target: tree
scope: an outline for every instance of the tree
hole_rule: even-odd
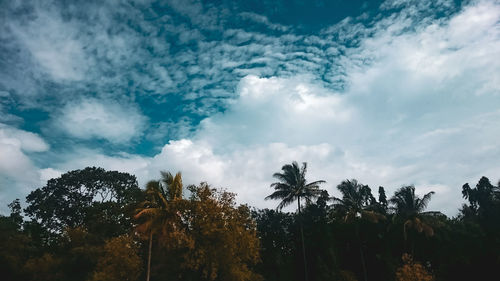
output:
[[[342,193],[342,199],[333,197],[334,205],[334,211],[341,215],[344,221],[349,223],[354,222],[355,224],[355,233],[359,243],[360,255],[364,279],[366,281],[367,277],[366,263],[365,261],[361,239],[359,235],[359,226],[358,219],[363,218],[373,222],[377,222],[386,217],[372,210],[372,208],[376,202],[371,192],[369,186],[358,183],[356,179],[344,180],[336,188]]]
[[[16,225],[18,231],[19,230],[22,228],[23,221],[22,210],[19,199],[15,199],[14,201],[9,204],[8,205],[8,206],[11,211],[10,217],[9,217],[12,222]]]
[[[153,239],[153,234],[160,234],[160,241],[171,238],[177,240],[182,238],[182,241],[187,241],[187,236],[183,233],[182,228],[181,218],[178,211],[183,190],[181,174],[178,172],[174,178],[170,172],[161,172],[162,176],[162,181],[151,181],[147,183],[145,192],[146,194],[146,200],[140,204],[140,208],[137,211],[135,218],[139,223],[136,228],[138,232],[147,236],[149,240],[148,253],[147,273],[146,280],[149,281],[151,274],[151,258]]]
[[[377,211],[383,214],[387,214],[388,207],[388,203],[387,198],[384,187],[380,186],[379,187],[378,192],[379,196],[377,204]]]
[[[397,269],[396,274],[396,281],[432,281],[434,280],[433,276],[419,263],[412,260],[414,259],[408,254],[404,254],[402,258],[403,261],[403,265]]]
[[[202,183],[198,186],[190,186],[191,197],[185,209],[181,211],[183,220],[187,227],[187,232],[193,243],[186,246],[181,267],[188,269],[188,272],[195,272],[194,280],[231,280],[252,281],[262,280],[261,276],[253,272],[252,268],[259,260],[259,254],[260,244],[257,235],[256,223],[252,218],[249,208],[245,205],[236,206],[235,199],[235,194],[211,188],[207,183]],[[174,246],[176,241],[170,241]]]
[[[106,171],[102,168],[88,167],[82,170],[76,170],[68,172],[55,179],[50,179],[45,186],[32,191],[27,197],[28,207],[24,210],[28,216],[37,221],[45,228],[53,233],[62,233],[65,228],[71,228],[82,227],[91,228],[96,221],[95,216],[107,215],[110,220],[107,224],[117,228],[119,233],[113,233],[109,236],[126,233],[131,226],[131,206],[137,202],[141,192],[138,186],[135,176],[115,171]],[[110,211],[103,214],[103,210]]]
[[[183,186],[181,173],[179,172],[174,176],[169,172],[161,171],[162,178],[161,180],[166,186],[166,190],[167,200],[171,201],[179,199],[182,199],[183,191]]]
[[[147,235],[149,239],[148,253],[147,270],[146,280],[149,281],[151,273],[151,259],[153,239],[153,234],[162,229],[166,225],[166,221],[169,216],[168,211],[168,204],[166,198],[166,193],[161,184],[160,181],[151,181],[147,183],[145,192],[147,199],[142,204],[134,218],[140,221],[136,228],[138,232]]]
[[[492,185],[487,177],[482,177],[477,184],[475,188],[471,188],[468,183],[464,184],[462,188],[462,196],[469,201],[469,205],[464,205],[461,211],[463,217],[467,219],[477,220],[479,222],[484,226],[489,225],[493,226],[496,225],[495,221],[500,214],[500,182],[498,186]]]
[[[306,202],[310,202],[314,199],[318,198],[321,194],[322,190],[318,189],[320,185],[326,181],[320,180],[309,183],[307,183],[305,176],[307,169],[307,163],[303,163],[301,168],[299,168],[298,164],[295,160],[291,165],[287,164],[282,167],[283,173],[276,173],[272,176],[280,181],[270,184],[276,190],[272,194],[266,197],[265,199],[281,200],[277,208],[280,210],[297,200],[299,217],[301,216],[301,207],[300,198],[305,198]],[[300,226],[304,264],[305,274],[305,280],[307,280],[307,266],[302,221]]]
[[[11,211],[9,216],[0,215],[0,274],[5,281],[21,280],[25,279],[25,273],[23,270],[23,266],[29,255],[33,250],[33,241],[23,232],[25,231],[19,199],[17,199],[8,205]]]
[[[428,215],[435,215],[439,212],[424,212],[434,192],[432,191],[426,194],[421,198],[415,194],[415,186],[403,186],[396,191],[393,197],[388,201],[393,205],[392,209],[395,213],[397,219],[404,221],[403,230],[405,241],[407,240],[407,229],[411,228],[415,229],[419,233],[425,232],[424,233],[427,237],[434,236],[434,229],[427,223],[424,221],[424,217]],[[411,250],[414,254],[414,243]]]
[[[141,272],[141,260],[138,254],[138,251],[136,243],[130,236],[122,235],[108,240],[104,246],[103,253],[98,260],[97,267],[89,281],[136,281]]]
[[[260,251],[262,262],[258,264],[259,272],[265,275],[265,280],[273,281],[286,280],[293,280],[295,274],[293,260],[295,250],[294,243],[294,218],[292,214],[279,212],[272,209],[264,209],[262,210],[255,210],[252,212],[257,224],[257,229],[262,251]]]
[[[395,211],[396,215],[404,218],[413,217],[423,213],[427,206],[434,192],[432,191],[426,194],[421,198],[415,194],[415,186],[403,186],[396,191],[394,195],[389,201],[393,205],[392,209]]]
[[[372,194],[369,186],[358,183],[356,179],[344,180],[336,188],[342,193],[342,199],[333,197],[335,211],[343,216],[344,221],[352,221],[356,218],[360,218],[362,217],[375,222],[383,218],[383,216],[371,210],[376,201]]]

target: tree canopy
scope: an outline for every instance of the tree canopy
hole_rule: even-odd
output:
[[[337,184],[338,198],[319,188],[323,181],[307,182],[306,177],[307,165],[294,162],[282,167],[282,172],[274,174],[273,199],[279,199],[278,210],[259,209],[237,204],[236,194],[215,188],[206,183],[184,187],[181,173],[160,172],[160,179],[152,179],[142,190],[133,175],[91,167],[66,173],[30,193],[23,211],[21,199],[9,203],[10,214],[0,216],[0,272],[2,280],[79,281],[118,280],[204,280],[208,281],[261,280],[321,281],[326,280],[423,280],[485,280],[495,275],[500,263],[500,187],[483,176],[475,185],[463,184],[462,195],[466,201],[456,217],[450,218],[440,213],[426,210],[434,192],[421,194],[413,185],[403,185],[390,194],[382,187],[378,187],[378,197],[373,196],[371,187],[354,179]],[[297,212],[282,212],[284,207],[295,201],[299,202]]]

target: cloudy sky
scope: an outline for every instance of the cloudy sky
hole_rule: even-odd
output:
[[[204,181],[237,193],[239,202],[259,207],[275,207],[277,203],[262,200],[271,191],[272,174],[291,161],[309,162],[308,179],[326,179],[324,187],[333,195],[338,195],[335,187],[342,179],[355,178],[376,190],[381,184],[389,194],[402,185],[414,184],[419,194],[436,191],[429,208],[454,216],[462,203],[461,187],[466,181],[474,185],[483,174],[496,183],[500,177],[500,1],[396,0],[378,1],[322,0],[160,1],[0,1],[0,211],[14,198],[24,198],[31,190],[43,186],[46,180],[70,170],[93,166],[129,172],[137,176],[140,184],[159,177],[159,170],[182,171],[186,184]]]

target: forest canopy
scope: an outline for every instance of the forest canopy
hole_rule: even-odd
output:
[[[21,200],[15,200],[8,206],[12,213],[0,217],[0,271],[3,280],[218,280],[477,280],[494,273],[500,262],[500,184],[495,185],[483,176],[476,185],[464,184],[461,192],[466,201],[456,217],[450,218],[439,212],[426,209],[435,192],[418,195],[414,186],[402,186],[392,195],[386,193],[384,187],[377,187],[377,194],[372,194],[372,188],[354,179],[346,179],[337,185],[340,197],[332,197],[323,188],[324,180],[307,180],[307,164],[294,162],[282,167],[281,172],[274,173],[275,182],[270,186],[268,200],[276,201],[276,209],[258,209],[236,203],[236,194],[215,188],[204,182],[184,187],[181,173],[161,172],[159,179],[152,180],[141,190],[134,175],[92,167],[71,171],[48,181],[46,185],[32,191],[26,198],[26,208],[21,208]],[[283,212],[281,207],[296,204],[297,212]]]

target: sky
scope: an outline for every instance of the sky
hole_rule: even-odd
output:
[[[332,196],[339,196],[336,186],[343,180],[353,178],[370,186],[375,194],[379,186],[384,186],[389,197],[402,185],[415,185],[418,195],[436,191],[428,207],[454,217],[462,204],[461,187],[466,181],[474,185],[482,175],[497,183],[500,177],[500,2],[491,0],[465,1],[432,0],[342,1],[301,0],[279,1],[262,0],[220,1],[175,0],[169,1],[42,1],[0,1],[0,211],[7,212],[6,205],[68,171],[93,166],[136,174],[140,185],[160,177],[159,170],[182,171],[185,185],[204,181],[237,194],[238,202],[261,208],[273,208],[279,203],[263,199],[272,192],[273,174],[292,161],[308,163],[307,180],[327,180],[323,186]]]

